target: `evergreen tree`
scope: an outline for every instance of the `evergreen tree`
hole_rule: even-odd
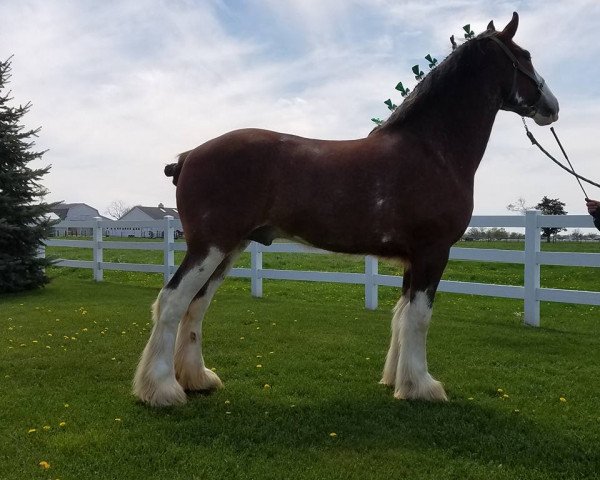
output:
[[[21,118],[30,110],[31,102],[17,107],[10,106],[10,91],[4,93],[11,71],[11,58],[0,62],[0,293],[15,292],[39,287],[48,282],[44,269],[50,262],[37,256],[38,247],[42,244],[42,240],[50,234],[51,222],[48,215],[53,205],[43,202],[43,197],[48,191],[38,182],[49,171],[50,166],[36,169],[28,167],[29,162],[41,158],[44,152],[31,151],[34,144],[32,138],[37,136],[39,129],[27,130],[20,124]]]
[[[565,204],[558,199],[551,199],[545,196],[544,196],[541,202],[536,205],[535,208],[541,211],[545,215],[566,215],[567,213],[564,209]],[[566,230],[565,228],[549,227],[542,227],[542,234],[546,239],[547,243],[551,241],[551,237],[562,231]]]

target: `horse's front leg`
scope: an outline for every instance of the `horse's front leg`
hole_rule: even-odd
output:
[[[396,374],[400,349],[399,337],[400,333],[400,321],[404,309],[409,301],[410,279],[410,267],[405,267],[403,277],[402,295],[393,310],[393,315],[391,323],[391,339],[380,384],[382,384],[390,387],[395,385]]]
[[[435,293],[448,259],[448,249],[442,251],[428,252],[415,259],[411,265],[412,269],[410,287],[408,294],[408,302],[403,308],[399,319],[398,338],[399,351],[396,371],[394,396],[399,399],[409,399],[433,401],[446,401],[447,397],[442,384],[431,376],[428,371],[426,353],[426,339],[432,314],[432,310]]]

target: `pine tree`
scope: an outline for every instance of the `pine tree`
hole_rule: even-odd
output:
[[[47,191],[38,181],[49,171],[50,166],[36,169],[27,166],[29,162],[41,158],[44,152],[31,151],[35,144],[33,139],[41,129],[27,130],[20,124],[21,118],[31,109],[31,103],[14,107],[10,105],[12,99],[10,91],[4,93],[11,74],[11,57],[4,61],[0,61],[0,293],[15,292],[39,287],[48,282],[44,269],[50,263],[47,259],[37,258],[37,251],[44,238],[49,236],[52,223],[48,215],[54,205],[43,202],[43,198]]]

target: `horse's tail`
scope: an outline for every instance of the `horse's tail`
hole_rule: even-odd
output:
[[[178,162],[176,163],[165,165],[164,172],[167,177],[173,177],[173,185],[177,185],[178,180],[181,169],[187,157],[191,151],[191,150],[182,153],[178,155]]]

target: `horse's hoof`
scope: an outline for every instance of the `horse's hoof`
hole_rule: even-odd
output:
[[[160,383],[147,381],[143,384],[137,381],[134,385],[134,395],[138,397],[141,401],[152,407],[162,407],[182,405],[186,403],[187,399],[185,392],[178,382],[173,379],[173,381]]]
[[[212,392],[217,390],[223,388],[223,384],[217,374],[211,370],[204,367],[194,369],[196,370],[192,372],[188,370],[177,375],[177,381],[185,391],[189,391]]]
[[[378,383],[387,387],[394,387],[395,385],[395,380],[393,379],[391,380],[387,378],[384,376]]]
[[[432,377],[429,374],[427,379],[423,380],[417,384],[413,383],[401,384],[395,389],[394,397],[398,399],[409,400],[415,400],[440,402],[449,400],[448,399],[443,387],[442,383],[436,380]]]

